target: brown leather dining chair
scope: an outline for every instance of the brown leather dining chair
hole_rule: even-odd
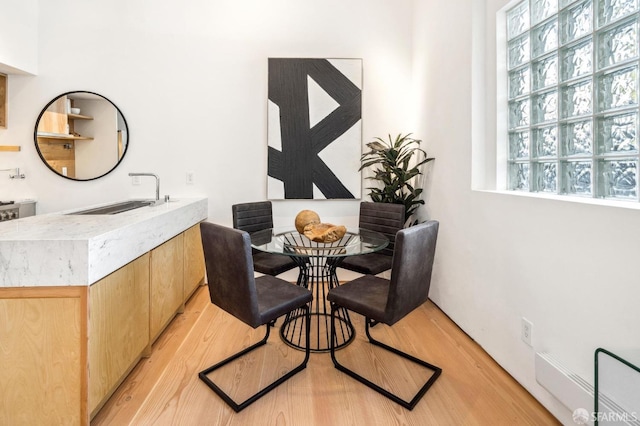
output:
[[[232,205],[232,213],[233,227],[247,232],[251,234],[268,229],[273,228],[272,204],[271,201],[256,202],[244,203]],[[292,259],[286,256],[252,250],[253,258],[254,270],[260,273],[275,276],[287,271],[296,267],[297,265]]]
[[[389,243],[387,247],[378,252],[347,257],[342,260],[338,267],[364,274],[368,274],[375,275],[390,269],[392,265],[392,259],[395,243],[395,238],[397,231],[403,228],[405,221],[405,205],[399,204],[368,202],[361,202],[359,216],[359,227],[370,230],[379,232],[383,234],[389,239]]]
[[[254,329],[262,325],[266,325],[266,333],[263,339],[252,345],[200,372],[198,377],[237,412],[245,408],[306,367],[310,353],[310,319],[309,304],[313,298],[309,290],[270,275],[264,275],[254,279],[250,237],[249,233],[204,221],[200,226],[204,252],[208,285],[211,302]],[[270,334],[270,330],[276,319],[297,309],[303,309],[306,329],[306,343],[304,360],[297,366],[242,402],[236,402],[212,380],[207,376],[212,372],[247,354],[257,348],[266,344]],[[218,342],[223,345],[228,342]]]
[[[372,338],[369,328],[379,323],[392,326],[426,301],[430,286],[439,222],[432,220],[397,232],[390,280],[372,275],[366,275],[329,290],[327,297],[331,304],[331,357],[336,368],[411,411],[441,374],[442,369]],[[371,344],[382,348],[423,367],[432,372],[426,382],[409,402],[404,400],[395,394],[346,367],[337,360],[335,346],[336,333],[335,320],[337,310],[341,307],[364,316],[366,336]],[[379,368],[392,368],[379,366]]]

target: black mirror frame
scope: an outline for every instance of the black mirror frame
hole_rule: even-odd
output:
[[[36,150],[43,163],[58,176],[62,177],[69,180],[80,182],[95,180],[105,176],[110,173],[119,166],[128,151],[130,138],[130,132],[128,124],[124,115],[118,106],[105,96],[94,92],[82,90],[76,90],[63,93],[55,97],[48,103],[45,106],[40,113],[36,121],[34,129],[34,142]],[[48,108],[61,97],[78,93],[94,95],[99,97],[110,103],[116,110],[119,115],[122,119],[127,135],[127,142],[120,158],[113,167],[103,174],[98,176],[86,179],[81,179],[64,176],[53,168],[44,157],[40,150],[38,143],[38,126],[43,115]]]

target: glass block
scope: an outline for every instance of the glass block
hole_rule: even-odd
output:
[[[533,132],[533,139],[535,150],[534,156],[539,158],[542,157],[549,157],[557,155],[557,127],[555,126],[551,126],[535,129]]]
[[[558,12],[558,0],[531,0],[531,8],[532,24],[534,25],[546,19],[554,14]]]
[[[591,154],[593,153],[593,127],[591,119],[584,121],[569,123],[562,126],[563,154],[569,156]]]
[[[560,8],[563,8],[577,1],[578,0],[560,0],[559,5]]]
[[[529,6],[528,1],[524,1],[517,6],[507,12],[507,21],[508,25],[507,34],[509,40],[518,35],[519,35],[529,28]]]
[[[551,56],[532,63],[533,75],[533,84],[534,90],[540,89],[558,84],[558,60],[556,56]]]
[[[593,95],[593,87],[592,82],[590,80],[568,85],[562,88],[562,114],[564,118],[579,116],[592,113],[593,107]]]
[[[638,113],[635,112],[612,116],[603,117],[598,120],[597,127],[597,132],[600,141],[599,146],[599,151],[603,154],[623,152],[638,152],[638,141],[637,137],[638,121]]]
[[[604,111],[616,108],[633,105],[637,105],[637,67],[636,66],[601,75],[598,79],[599,110]]]
[[[600,69],[638,57],[638,24],[636,20],[633,20],[606,31],[598,35],[598,68]]]
[[[558,96],[556,91],[551,91],[549,92],[541,93],[533,98],[532,110],[533,122],[535,124],[558,120]]]
[[[574,162],[565,162],[561,163],[562,167],[562,171],[566,181],[564,192],[571,195],[592,195],[592,165],[590,161],[576,161]]]
[[[606,197],[629,199],[637,199],[638,191],[637,175],[638,163],[637,159],[621,159],[617,160],[600,160],[599,167],[603,177],[604,195]]]
[[[514,190],[527,191],[530,189],[530,184],[529,171],[530,167],[528,163],[512,163],[509,168],[509,174],[510,188]]]
[[[582,43],[566,48],[561,51],[562,63],[562,80],[565,81],[581,76],[589,74],[593,72],[593,62],[592,58],[593,50],[593,44],[591,39],[590,39]]]
[[[600,0],[600,4],[598,16],[598,20],[599,28],[611,22],[626,16],[634,12],[638,9],[638,0]]]
[[[529,99],[525,99],[509,103],[509,128],[512,129],[524,126],[528,126],[530,122],[529,117],[529,109],[530,103]]]
[[[542,163],[537,163],[535,166],[535,178],[536,182],[537,190],[543,192],[550,192],[554,193],[557,192],[557,164],[554,162],[546,162]]]
[[[532,48],[531,57],[537,57],[545,53],[552,51],[558,47],[558,27],[557,20],[553,20],[541,26],[534,28],[531,35],[531,50]]]
[[[508,45],[509,53],[509,69],[512,69],[529,61],[530,59],[529,37],[528,33],[513,40],[509,41]]]
[[[525,159],[529,157],[529,134],[527,130],[523,132],[514,132],[509,135],[510,144],[509,149],[509,159]]]
[[[563,43],[568,43],[592,32],[593,12],[592,0],[587,0],[569,8],[562,13],[561,26],[561,38]]]
[[[530,72],[529,67],[525,67],[514,71],[509,72],[509,98],[512,99],[519,96],[530,93]]]

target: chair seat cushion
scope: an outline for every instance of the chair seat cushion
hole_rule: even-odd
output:
[[[269,275],[265,275],[255,279],[258,303],[259,315],[262,324],[265,324],[309,302],[314,298],[309,290],[299,286]]]
[[[328,292],[327,299],[347,309],[379,322],[384,322],[385,318],[385,311],[390,285],[388,280],[371,275],[365,275],[332,289]]]
[[[262,252],[256,250],[253,254],[254,271],[261,273],[275,276],[287,271],[296,267],[296,264],[290,257],[277,254]]]
[[[385,271],[391,269],[392,265],[392,256],[390,256],[378,253],[368,253],[370,254],[359,255],[346,257],[339,265],[339,267],[357,272],[363,274],[368,274],[375,275]]]

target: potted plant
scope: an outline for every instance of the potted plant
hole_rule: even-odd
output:
[[[424,200],[419,198],[424,189],[413,186],[411,180],[422,174],[420,166],[435,159],[428,157],[426,152],[420,148],[421,141],[413,138],[410,133],[405,135],[399,134],[393,140],[390,134],[388,142],[378,137],[372,142],[366,144],[370,151],[362,153],[360,171],[369,167],[373,168],[373,175],[366,178],[382,182],[382,187],[368,187],[372,201],[377,202],[404,204],[405,208],[405,223],[419,206],[424,204]]]

